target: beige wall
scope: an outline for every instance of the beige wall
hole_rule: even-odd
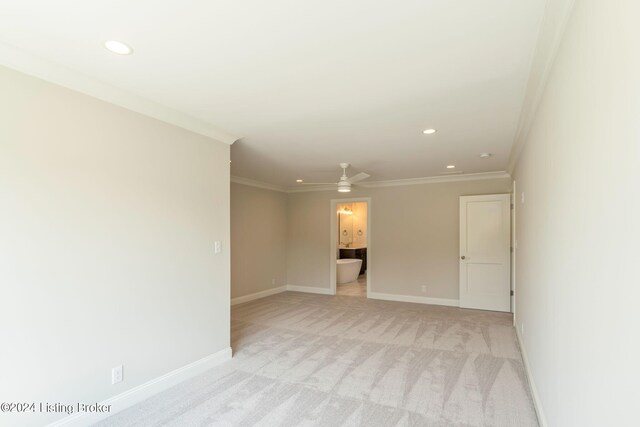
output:
[[[640,374],[640,344],[638,339],[640,287],[637,265],[640,253],[636,245],[640,238],[640,25],[640,2],[585,0],[576,2],[530,134],[515,172],[517,183],[516,321],[522,337],[544,418],[549,426],[629,426],[638,424],[637,391]]]
[[[229,347],[229,146],[52,84],[0,67],[0,374],[0,402],[98,402],[209,355]],[[0,414],[1,425],[42,425],[66,414]],[[111,367],[124,364],[124,382],[111,386]],[[213,241],[222,240],[222,254],[213,255]]]
[[[326,191],[295,193],[289,195],[289,223],[287,241],[287,280],[290,285],[330,288],[330,217],[336,213],[331,211],[330,204],[331,199],[372,197],[371,229],[369,235],[373,247],[368,262],[369,271],[372,275],[372,292],[449,299],[458,299],[459,195],[506,193],[510,190],[510,179],[498,179],[441,183],[378,188],[358,188],[345,196],[335,191]],[[426,293],[421,292],[421,285],[426,285]]]
[[[286,241],[287,219],[287,194],[280,192],[258,188],[236,183],[231,183],[231,232],[232,236],[231,277],[231,292],[232,298],[239,297],[286,285]]]

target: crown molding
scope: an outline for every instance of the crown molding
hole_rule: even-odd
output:
[[[273,191],[284,192],[288,192],[287,188],[280,186],[259,181],[237,176],[230,176],[230,182],[244,185]]]
[[[286,191],[288,193],[300,193],[307,192],[330,191],[337,191],[337,184],[330,184],[328,185],[314,185],[294,187],[288,187]]]
[[[532,59],[527,86],[513,146],[510,155],[507,170],[509,174],[513,172],[524,147],[533,123],[545,89],[567,25],[572,11],[575,0],[547,0],[535,51]]]
[[[472,173],[453,175],[446,175],[426,177],[394,180],[360,183],[358,185],[365,188],[386,187],[414,185],[466,181],[484,180],[491,179],[509,178],[510,174],[505,171],[497,171],[495,172]]]
[[[63,66],[35,56],[8,45],[0,43],[0,65],[4,66],[41,79],[147,116],[179,127],[229,145],[233,144],[238,138],[215,127],[207,122],[154,102],[121,89]]]
[[[358,187],[369,188],[387,187],[415,185],[453,182],[495,179],[510,178],[510,174],[505,171],[497,171],[495,172],[473,173],[466,174],[438,176],[404,179],[359,183]],[[279,192],[292,193],[312,192],[321,191],[336,191],[336,185],[321,185],[310,187],[285,187],[236,176],[231,176],[231,182]]]

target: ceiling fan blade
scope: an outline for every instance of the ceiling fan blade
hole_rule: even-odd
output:
[[[354,183],[361,181],[370,177],[370,175],[366,173],[362,172],[361,172],[347,179],[347,181],[353,184]]]
[[[336,185],[336,183],[335,182],[325,183],[321,183],[315,182],[311,183],[303,182],[298,184],[305,185]]]

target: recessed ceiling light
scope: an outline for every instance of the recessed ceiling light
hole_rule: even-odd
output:
[[[301,183],[304,181],[301,179],[297,179],[296,181],[297,183]]]
[[[454,169],[455,167],[455,165],[447,165],[446,168],[449,169]]]
[[[436,133],[437,131],[436,129],[430,128],[431,129],[426,129],[422,132],[425,134],[427,134],[427,135]]]
[[[489,158],[493,155],[490,153],[481,153],[479,157],[484,159]]]
[[[125,43],[119,41],[113,40],[109,40],[104,42],[105,48],[114,53],[121,55],[129,55],[133,53],[133,49]]]

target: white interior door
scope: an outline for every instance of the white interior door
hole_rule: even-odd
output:
[[[499,194],[497,195],[465,196],[460,197],[460,252],[459,257],[460,279],[460,307],[510,312],[510,194]]]

